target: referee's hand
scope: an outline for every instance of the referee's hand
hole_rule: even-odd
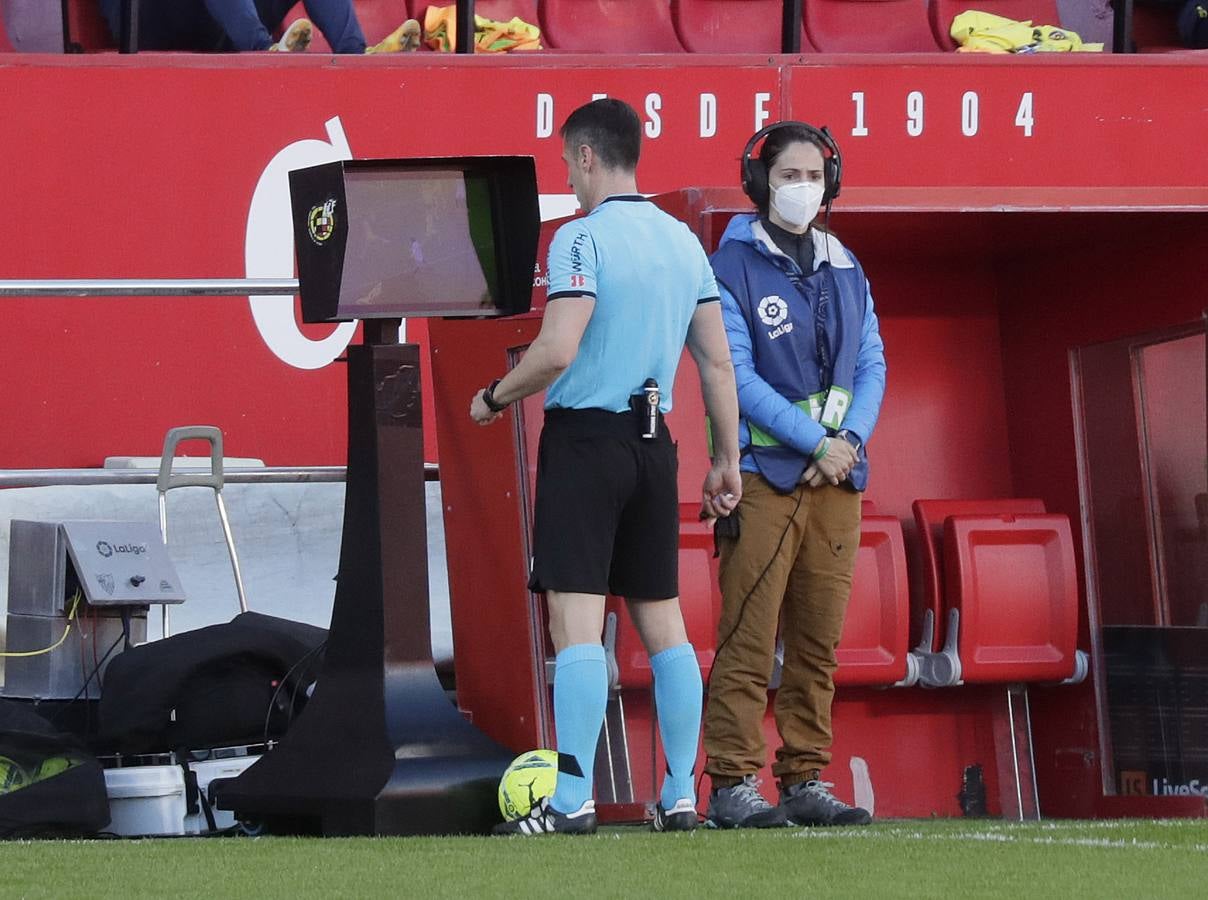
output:
[[[481,389],[473,396],[470,406],[469,413],[471,418],[480,425],[487,425],[492,423],[502,417],[502,412],[492,412],[483,399],[485,389]]]
[[[716,460],[705,479],[702,491],[702,506],[700,516],[702,520],[727,517],[737,508],[742,496],[742,483],[737,463],[729,464]]]

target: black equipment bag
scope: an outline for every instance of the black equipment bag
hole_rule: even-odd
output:
[[[102,766],[74,737],[61,733],[28,705],[9,700],[0,700],[0,838],[75,837],[92,835],[109,825],[110,815]]]
[[[305,687],[316,678],[327,630],[250,611],[237,616],[229,623],[206,627],[126,650],[113,660],[105,672],[99,708],[100,732],[93,745],[101,752],[140,753],[206,748],[258,742],[282,734],[306,700]]]

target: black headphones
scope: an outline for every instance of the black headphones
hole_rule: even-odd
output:
[[[761,209],[769,203],[770,195],[767,166],[761,159],[753,157],[756,145],[774,131],[790,127],[804,131],[824,147],[824,189],[822,204],[829,204],[841,192],[842,158],[837,144],[825,126],[820,129],[807,123],[789,120],[768,125],[755,133],[747,143],[743,151],[741,163],[741,173],[742,187],[747,196]]]

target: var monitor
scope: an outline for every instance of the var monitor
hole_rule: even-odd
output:
[[[290,191],[303,320],[318,323],[377,318],[502,316],[529,311],[540,221],[533,157],[472,157],[342,161],[290,171]]]

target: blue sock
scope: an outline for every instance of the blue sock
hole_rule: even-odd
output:
[[[592,775],[597,745],[605,717],[608,687],[604,648],[598,644],[578,644],[566,648],[557,654],[554,684],[554,712],[558,753],[572,755],[583,773],[582,777],[559,772],[551,805],[561,813],[573,813],[592,797]]]
[[[696,799],[693,772],[700,734],[702,699],[702,679],[693,647],[689,642],[665,650],[651,657],[658,722],[668,769],[660,795],[660,802],[664,809],[669,809],[680,799]]]

